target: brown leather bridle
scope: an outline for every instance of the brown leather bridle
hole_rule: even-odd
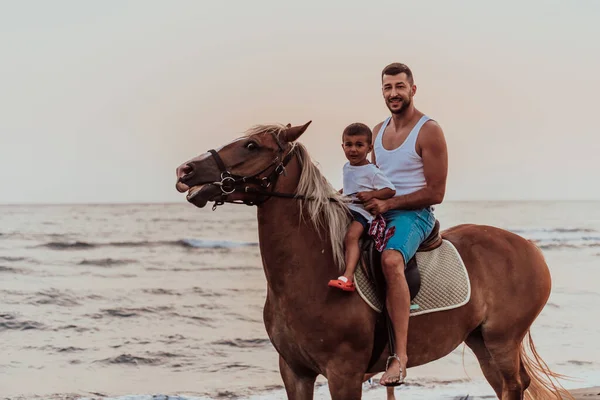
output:
[[[286,175],[286,166],[291,160],[295,153],[294,151],[295,147],[293,145],[284,157],[285,150],[278,138],[276,134],[271,132],[278,146],[279,150],[278,154],[266,168],[251,176],[245,176],[232,174],[225,165],[218,152],[213,149],[208,151],[212,156],[220,171],[222,180],[210,183],[221,188],[221,199],[216,200],[212,208],[214,211],[218,205],[223,205],[225,202],[237,204],[245,204],[250,206],[263,204],[270,197],[292,198],[301,199],[307,199],[305,196],[289,193],[276,192],[274,189],[278,179],[282,175]],[[227,197],[235,192],[240,192],[257,195],[257,197],[265,197],[262,199],[248,199],[241,201],[227,200]],[[262,175],[271,168],[273,168],[271,172],[266,175]]]

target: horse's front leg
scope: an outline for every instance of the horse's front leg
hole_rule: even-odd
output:
[[[387,400],[396,400],[394,389],[394,387],[387,387],[386,390],[387,396]],[[370,374],[365,374],[363,378],[363,382],[365,382],[377,375],[379,373],[368,373]]]
[[[353,373],[348,371],[342,367],[340,368],[328,368],[327,373],[327,379],[332,400],[360,400],[362,396],[362,387],[364,375],[364,371],[355,372]]]
[[[280,371],[284,384],[288,399],[291,400],[312,400],[314,395],[314,386],[316,378],[318,374],[308,370],[302,371],[293,370],[286,362],[280,354],[279,359],[279,365]]]

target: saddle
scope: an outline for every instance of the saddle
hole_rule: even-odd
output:
[[[362,236],[360,246],[361,248],[362,266],[367,277],[374,282],[377,292],[382,294],[382,298],[385,298],[385,290],[386,286],[381,266],[381,254],[375,247],[375,243],[373,239],[367,235]],[[417,295],[420,289],[421,283],[421,279],[415,256],[413,256],[407,263],[405,270],[405,275],[409,289],[410,295],[412,301]],[[433,250],[437,248],[442,244],[442,240],[439,221],[436,219],[432,232],[421,244],[416,252],[425,252]]]

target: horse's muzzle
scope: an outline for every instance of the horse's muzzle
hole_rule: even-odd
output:
[[[176,190],[181,193],[183,193],[189,190],[190,188],[186,185],[182,183],[182,182],[178,180],[176,184]]]
[[[196,206],[202,209],[210,201],[215,201],[221,199],[223,194],[220,187],[210,183],[202,185],[196,186],[189,189],[188,195],[186,197],[187,201]]]

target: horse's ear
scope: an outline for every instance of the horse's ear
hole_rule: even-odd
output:
[[[286,126],[286,128],[291,128],[292,127],[291,123],[288,123]]]
[[[298,126],[292,127],[288,123],[288,127],[283,133],[284,140],[287,142],[292,142],[298,139],[305,131],[311,123],[313,121],[310,121],[305,124],[301,126]]]

